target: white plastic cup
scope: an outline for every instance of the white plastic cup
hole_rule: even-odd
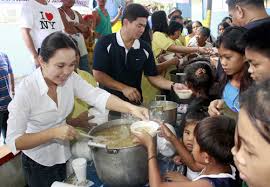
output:
[[[79,183],[86,181],[86,172],[87,162],[85,158],[76,158],[78,159],[74,159],[72,162],[72,166],[76,176]]]

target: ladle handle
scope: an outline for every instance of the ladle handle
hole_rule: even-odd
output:
[[[107,149],[107,145],[105,144],[97,143],[92,141],[88,141],[88,145],[91,147],[102,148]]]

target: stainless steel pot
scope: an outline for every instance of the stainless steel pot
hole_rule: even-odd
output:
[[[117,149],[109,149],[103,144],[99,144],[89,141],[88,144],[90,146],[91,150],[92,157],[96,168],[97,174],[101,181],[108,185],[112,187],[132,187],[141,186],[147,182],[148,178],[148,172],[147,151],[143,146],[139,145]],[[115,125],[132,124],[133,121],[128,120],[124,119],[118,119],[107,122],[96,127],[90,131],[90,135],[93,135],[94,133]]]
[[[149,106],[150,110],[150,118],[151,120],[155,120],[156,119],[151,119],[153,110],[159,110],[160,114],[161,115],[157,117],[161,119],[157,119],[160,120],[161,120],[174,126],[176,125],[177,115],[177,103],[170,101],[166,101],[166,96],[164,95],[158,95],[155,97],[155,101],[152,101]],[[158,98],[160,98],[163,100],[158,100]],[[155,118],[154,116],[153,118]],[[154,115],[155,117],[155,114]]]

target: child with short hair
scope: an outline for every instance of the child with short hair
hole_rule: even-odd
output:
[[[235,177],[235,173],[236,171],[234,167],[229,164],[233,163],[232,158],[231,149],[234,145],[234,139],[235,121],[225,116],[218,116],[214,117],[208,117],[199,122],[195,128],[194,133],[195,137],[193,146],[192,155],[189,152],[185,151],[183,143],[178,141],[178,139],[161,123],[161,129],[163,134],[175,147],[178,153],[183,159],[186,164],[194,170],[199,169],[198,164],[205,166],[199,177],[191,181],[184,176],[183,175],[181,181],[175,182],[162,182],[159,173],[156,160],[156,152],[153,138],[148,134],[144,132],[142,133],[135,133],[138,142],[144,145],[147,149],[148,153],[149,175],[149,182],[151,187],[176,187],[180,186],[191,187],[236,187],[237,183]]]
[[[202,120],[206,117],[207,117],[205,113],[199,112],[199,110],[197,111],[190,111],[186,116],[184,123],[184,127],[182,139],[185,149],[191,153],[193,149],[194,137],[194,130],[198,122]],[[164,176],[167,180],[172,181],[177,181],[179,175],[181,179],[181,174],[185,175],[188,179],[192,180],[198,177],[199,173],[198,171],[194,171],[187,167],[185,163],[182,161],[181,156],[177,155],[173,158],[173,159],[175,163],[180,169],[176,170],[181,172],[169,172]],[[203,165],[202,168],[203,170]]]

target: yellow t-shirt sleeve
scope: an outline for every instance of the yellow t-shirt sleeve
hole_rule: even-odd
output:
[[[172,40],[166,36],[166,34],[159,32],[155,32],[153,35],[152,45],[152,49],[154,54],[155,59],[163,50],[165,51],[172,45],[174,44]]]

